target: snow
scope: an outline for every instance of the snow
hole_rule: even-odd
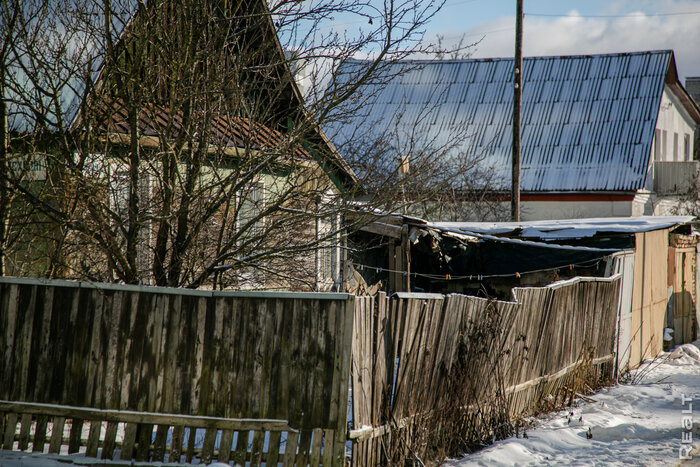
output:
[[[526,432],[529,438],[515,437],[500,441],[478,452],[447,463],[453,467],[488,466],[565,465],[571,466],[602,465],[622,466],[627,465],[700,465],[700,354],[700,340],[694,344],[687,344],[644,364],[631,375],[633,382],[607,388],[592,396],[590,402],[581,402],[572,409],[543,416],[534,421],[534,427]],[[591,439],[585,436],[590,428]]]
[[[519,236],[523,238],[537,238],[543,240],[562,240],[574,238],[594,237],[598,232],[633,233],[651,231],[686,224],[693,220],[693,216],[639,216],[637,217],[570,219],[534,221],[524,222],[441,222],[429,224],[435,227],[450,230],[462,231],[466,233],[478,233],[494,235],[512,232],[521,228]]]
[[[682,345],[652,361],[647,361],[636,371],[631,373],[632,382],[606,388],[590,397],[588,402],[580,402],[572,409],[543,416],[534,420],[534,426],[526,431],[528,438],[514,437],[500,441],[478,452],[446,463],[453,467],[482,466],[513,466],[558,465],[577,466],[600,465],[689,466],[700,465],[700,348],[700,340],[693,344]],[[147,465],[89,459],[81,455],[61,456],[23,452],[0,451],[0,467],[64,467],[71,462],[77,465]],[[589,429],[593,437],[589,440],[586,435]],[[684,437],[692,443],[683,443]],[[681,453],[690,459],[682,459]],[[227,464],[213,464],[220,467]]]

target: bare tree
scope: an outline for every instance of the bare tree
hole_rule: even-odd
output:
[[[387,80],[387,64],[414,54],[436,52],[422,41],[422,28],[441,5],[432,2],[386,1],[380,6],[361,0],[307,2],[242,0],[236,1],[106,0],[28,0],[3,7],[3,41],[2,82],[11,139],[1,155],[4,168],[7,153],[42,154],[46,164],[46,182],[32,183],[3,168],[1,192],[22,198],[13,202],[32,211],[23,217],[28,225],[44,224],[45,229],[19,234],[17,250],[31,250],[42,260],[27,269],[19,260],[12,270],[25,274],[175,286],[266,287],[314,288],[341,269],[337,245],[346,233],[372,217],[361,215],[348,222],[345,215],[361,193],[368,211],[401,209],[414,201],[400,195],[420,182],[420,170],[410,177],[396,177],[396,170],[377,180],[378,170],[365,170],[357,178],[333,150],[320,128],[362,108],[365,100],[357,91],[364,84],[380,85]],[[352,32],[323,29],[336,14],[363,22]],[[358,53],[371,58],[353,70],[353,79],[338,79],[338,69]],[[305,99],[288,69],[297,67],[307,72]],[[377,144],[365,146],[364,153],[373,153]],[[363,190],[370,183],[383,189]]]

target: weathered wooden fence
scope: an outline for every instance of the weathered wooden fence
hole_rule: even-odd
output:
[[[166,451],[170,463],[201,454],[200,460],[221,459],[252,463],[283,461],[287,465],[340,465],[344,463],[354,297],[346,294],[262,293],[217,292],[10,278],[0,278],[0,401],[0,430],[3,449],[59,450],[67,443],[69,452],[88,452],[108,459],[119,448],[123,459],[160,460]],[[196,427],[204,430],[202,446],[195,447]],[[60,404],[59,408],[28,404],[19,406],[13,402]],[[65,405],[91,410],[71,411]],[[147,413],[135,419],[132,412]],[[187,429],[189,440],[181,439]],[[116,437],[117,427],[124,431]]]
[[[492,301],[461,295],[417,294],[398,294],[390,298],[383,295],[356,299],[352,368],[353,465],[377,465],[405,457],[407,449],[423,459],[431,456],[431,436],[448,436],[446,424],[449,410],[464,410],[474,415],[471,422],[475,423],[489,416],[496,421],[498,404],[506,402],[506,418],[528,413],[549,396],[562,396],[562,389],[576,393],[575,383],[583,370],[613,376],[619,281],[618,276],[610,279],[579,278],[541,288],[520,288],[514,290],[515,302]],[[424,421],[432,416],[437,421],[427,427]],[[462,434],[469,426],[457,427]]]

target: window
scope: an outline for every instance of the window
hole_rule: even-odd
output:
[[[655,130],[654,139],[654,161],[661,161],[662,156],[661,151],[661,130],[657,129]]]
[[[263,237],[265,225],[264,219],[259,219],[255,220],[263,210],[265,201],[264,192],[264,185],[261,181],[251,184],[238,195],[239,208],[239,212],[237,220],[237,225],[239,229],[244,229],[239,238],[239,246],[242,250],[243,256],[248,252],[252,252],[256,249],[256,245],[263,241]],[[265,279],[263,271],[259,268],[254,266],[248,267],[243,265],[238,270],[238,286],[242,289],[251,289],[260,288],[265,286]]]
[[[667,149],[667,132],[666,130],[662,130],[662,159],[666,161]]]
[[[679,153],[678,149],[679,149],[678,133],[674,133],[673,146],[673,160],[675,161],[679,161]]]
[[[259,215],[262,210],[264,199],[263,193],[264,185],[261,183],[253,183],[246,192],[241,195],[242,197],[240,204],[239,227],[247,230],[241,237],[248,238],[253,238],[263,233],[264,229],[263,220],[252,221]]]
[[[340,275],[341,249],[340,245],[341,241],[340,234],[341,218],[337,213],[325,219],[317,219],[316,224],[316,230],[317,240],[321,240],[316,251],[317,281],[317,286],[319,290],[328,290],[334,286],[339,286]]]
[[[689,161],[691,160],[690,147],[690,135],[688,134],[684,134],[684,147],[683,152],[684,160]]]

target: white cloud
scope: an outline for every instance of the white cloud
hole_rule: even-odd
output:
[[[625,14],[631,16],[620,18],[596,17],[583,17],[575,10],[570,11],[568,17],[552,17],[526,16],[524,22],[524,35],[523,44],[525,56],[570,55],[626,52],[648,50],[674,49],[678,71],[682,81],[686,76],[700,76],[700,14],[680,14],[664,16],[652,16],[648,13],[679,13],[700,12],[700,1],[668,1],[621,1],[612,3],[604,14]],[[478,29],[469,32],[484,34],[484,38],[472,51],[472,57],[512,57],[514,52],[514,17],[504,17],[492,22],[481,24]],[[475,35],[467,38],[474,39]]]

